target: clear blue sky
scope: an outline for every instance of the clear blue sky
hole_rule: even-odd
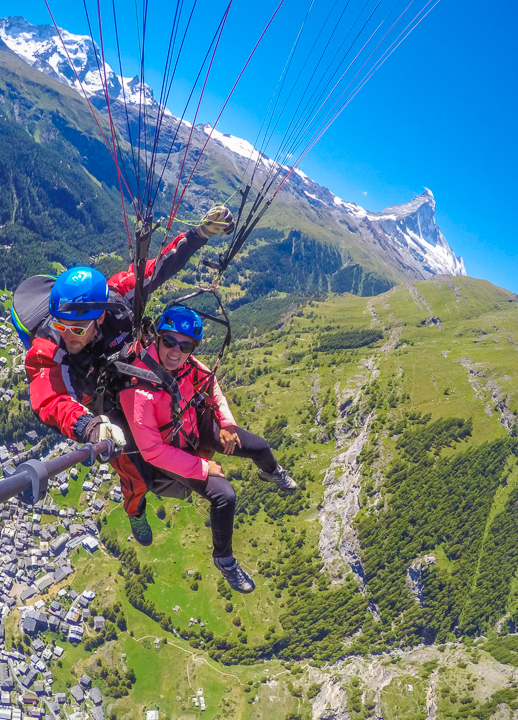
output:
[[[518,113],[518,53],[517,49],[518,3],[506,0],[490,4],[481,0],[442,0],[365,87],[300,166],[308,175],[344,199],[375,211],[407,201],[427,187],[433,191],[437,204],[437,221],[457,255],[463,255],[469,276],[481,277],[518,292],[518,239],[516,213],[518,146],[516,129]],[[309,3],[300,0],[286,1],[217,127],[220,131],[243,137],[253,142],[280,72]],[[198,122],[213,122],[241,66],[279,0],[234,0]],[[222,0],[198,0],[194,26],[179,68],[179,79],[168,107],[177,114],[214,29],[226,5]],[[147,80],[158,95],[169,29],[172,21],[173,4],[149,0],[149,41],[147,47]],[[118,2],[125,76],[138,73],[138,51],[133,4]],[[74,33],[87,33],[82,0],[49,0],[58,24]],[[2,0],[2,15],[21,15],[34,24],[50,22],[43,0]],[[309,48],[319,20],[331,10],[334,0],[316,0],[300,45]],[[102,0],[108,60],[116,71],[110,0]],[[96,3],[88,0],[92,15]]]

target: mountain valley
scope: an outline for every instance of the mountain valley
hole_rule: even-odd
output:
[[[94,591],[82,642],[72,640],[59,628],[39,634],[48,647],[63,647],[61,659],[51,654],[52,692],[66,696],[56,716],[82,720],[94,709],[73,701],[70,691],[86,673],[102,693],[102,718],[135,720],[156,707],[160,718],[224,720],[447,720],[509,720],[518,718],[518,401],[518,295],[469,276],[435,222],[435,198],[429,189],[407,203],[374,213],[342,200],[298,170],[224,277],[220,290],[229,311],[234,337],[217,374],[239,424],[267,438],[282,465],[296,478],[300,489],[291,497],[260,481],[250,462],[225,457],[221,462],[238,495],[235,529],[235,555],[255,580],[257,590],[247,597],[231,591],[212,565],[208,505],[197,496],[176,500],[149,495],[148,512],[155,543],[143,548],[132,541],[115,474],[96,466],[90,483],[86,467],[66,477],[66,492],[53,485],[41,513],[22,508],[33,525],[64,536],[73,517],[86,518],[99,547],[91,553],[76,542],[59,558],[71,573],[25,601],[20,584],[5,582],[11,553],[2,552],[2,609],[6,651],[30,655],[35,641],[23,632],[23,615],[37,603],[44,609],[71,592]],[[91,262],[107,275],[127,266],[129,259],[116,173],[97,126],[66,67],[53,28],[10,17],[0,21],[0,283],[5,287],[4,314],[9,310],[12,289],[26,276]],[[182,207],[182,219],[195,224],[209,207],[236,192],[250,155],[257,160],[259,181],[273,162],[246,141],[215,131]],[[157,214],[168,212],[190,126],[167,111],[156,168],[165,167]],[[12,391],[0,419],[23,438],[20,423],[30,412],[19,348],[0,348],[2,393]],[[133,80],[109,72],[122,155],[128,160],[137,116]],[[95,58],[90,38],[65,34],[105,134],[109,129],[94,69]],[[213,279],[197,256],[150,303],[155,313],[173,298]],[[1,541],[13,537],[21,502],[0,507]],[[204,123],[195,127],[188,162],[193,162],[213,128]],[[213,362],[222,339],[217,328],[207,328],[203,361]],[[224,245],[217,239],[200,255],[216,260]],[[149,87],[146,92],[150,115],[161,111]],[[109,632],[97,632],[92,619],[106,617]],[[120,97],[125,88],[129,121]],[[31,541],[40,548],[43,542],[36,532]],[[44,577],[34,564],[35,582]],[[45,453],[53,438],[44,436]]]

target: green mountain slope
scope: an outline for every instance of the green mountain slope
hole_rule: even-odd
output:
[[[195,496],[190,502],[150,498],[149,513],[155,540],[149,549],[127,544],[129,526],[121,506],[110,506],[101,521],[104,549],[91,559],[81,549],[75,556],[74,589],[95,589],[97,611],[114,616],[116,638],[97,647],[97,654],[65,644],[67,662],[56,672],[58,689],[85,671],[95,676],[110,698],[104,711],[129,718],[157,702],[167,717],[196,717],[191,697],[200,685],[208,699],[207,718],[350,717],[425,718],[432,703],[436,717],[492,717],[499,703],[516,703],[514,630],[518,609],[517,445],[515,441],[518,297],[483,280],[443,277],[397,288],[375,298],[330,296],[318,302],[281,294],[247,304],[232,312],[236,339],[222,366],[221,379],[239,423],[268,437],[281,463],[291,470],[301,487],[294,497],[284,497],[259,481],[249,463],[225,458],[222,463],[238,494],[234,553],[254,577],[258,588],[250,597],[232,593],[221,581],[211,563],[207,505]],[[136,674],[130,695],[118,697],[116,677],[110,689],[105,668],[119,668],[122,651]]]
[[[0,175],[2,179],[0,194],[0,285],[13,289],[25,277],[40,272],[51,272],[53,261],[65,266],[92,263],[91,258],[105,252],[127,253],[127,240],[121,216],[119,191],[112,161],[92,117],[85,112],[86,103],[73,91],[33,69],[7,50],[0,49]]]
[[[0,175],[3,179],[0,200],[0,282],[12,290],[24,276],[48,270],[53,261],[65,266],[91,263],[104,252],[124,258],[99,264],[101,269],[111,272],[128,264],[128,243],[123,223],[118,182],[114,164],[86,102],[75,91],[32,68],[8,49],[0,47]],[[310,203],[300,188],[286,186],[263,219],[237,264],[230,267],[223,280],[228,287],[238,282],[243,290],[241,303],[251,302],[273,290],[293,292],[349,292],[364,296],[378,294],[409,277],[409,271],[372,234],[362,235],[353,220],[337,219],[330,210]],[[212,142],[203,157],[182,204],[180,219],[195,224],[214,203],[223,202],[232,196],[229,206],[237,212],[240,201],[234,194],[241,181],[243,168],[235,166],[235,159],[220,143]],[[165,152],[158,153],[157,170],[167,161],[163,190],[158,195],[155,211],[156,216],[169,214],[189,132],[182,127],[170,159]],[[185,181],[208,136],[196,127],[184,174]],[[130,190],[136,195],[130,146],[118,135]],[[125,114],[116,102],[113,109],[123,134],[125,130]],[[98,119],[106,137],[111,138],[107,119],[101,112]],[[125,191],[131,227],[133,221],[129,193]],[[153,249],[157,251],[160,239],[155,235]],[[220,253],[222,240],[217,239],[215,250]],[[172,231],[186,229],[178,223]],[[134,121],[135,108],[128,112]],[[170,127],[164,135],[170,139]],[[257,182],[263,181],[259,171]]]

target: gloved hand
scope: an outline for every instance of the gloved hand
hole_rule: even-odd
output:
[[[205,215],[200,225],[196,227],[196,233],[202,238],[207,239],[219,233],[223,235],[230,235],[233,231],[235,226],[232,213],[226,206],[215,206]]]
[[[86,427],[83,433],[83,438],[85,442],[93,443],[112,438],[116,446],[124,446],[127,442],[123,431],[119,426],[112,424],[108,417],[104,415],[100,415],[93,418]]]

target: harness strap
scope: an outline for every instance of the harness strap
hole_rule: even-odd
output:
[[[125,362],[117,361],[112,363],[118,373],[127,376],[136,378],[140,380],[160,386],[162,384],[161,380],[152,370],[141,368],[126,364]]]
[[[142,349],[139,354],[139,358],[159,379],[164,390],[170,394],[171,398],[172,411],[177,415],[181,416],[182,412],[180,404],[181,394],[177,380],[171,375],[148,353],[146,349]]]

